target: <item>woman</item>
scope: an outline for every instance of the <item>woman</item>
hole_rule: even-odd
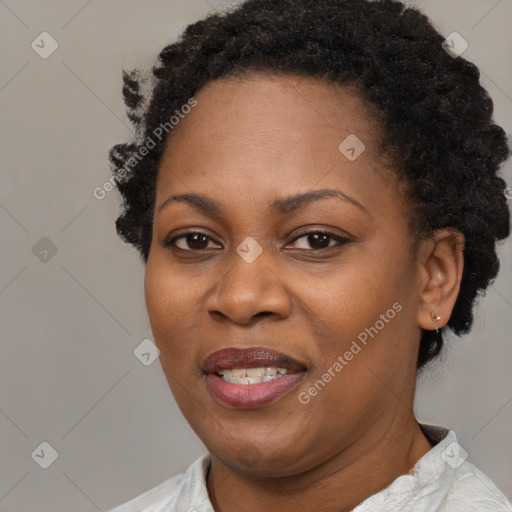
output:
[[[509,214],[499,169],[510,153],[504,131],[492,122],[492,101],[479,83],[478,68],[451,51],[424,15],[394,0],[248,0],[233,10],[190,25],[178,42],[162,49],[149,101],[142,93],[143,79],[135,72],[125,74],[124,97],[137,132],[135,142],[114,146],[111,158],[124,209],[116,224],[120,235],[139,250],[145,265],[145,299],[163,370],[180,409],[209,452],[181,474],[115,510],[127,511],[323,511],[504,511],[512,508],[493,482],[468,461],[452,430],[418,423],[413,412],[416,375],[441,352],[446,328],[460,335],[471,329],[473,300],[497,274],[496,242],[509,235]]]

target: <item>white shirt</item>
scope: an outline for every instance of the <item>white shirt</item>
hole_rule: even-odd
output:
[[[409,474],[400,476],[393,481],[388,487],[369,497],[356,507],[353,512],[484,512],[499,512],[512,511],[512,507],[508,500],[486,475],[466,460],[467,454],[458,442],[454,431],[431,425],[419,424],[423,431],[434,447],[419,460]],[[189,466],[185,473],[175,476],[110,512],[213,512],[213,508],[208,496],[206,484],[206,476],[210,461],[210,454],[206,453]]]

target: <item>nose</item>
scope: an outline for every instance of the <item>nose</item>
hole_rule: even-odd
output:
[[[260,317],[273,315],[282,319],[289,317],[292,308],[291,295],[287,290],[283,277],[279,275],[279,271],[276,264],[272,264],[272,259],[270,253],[264,251],[258,258],[250,263],[244,260],[238,253],[234,252],[229,263],[229,268],[211,291],[206,303],[207,310],[215,320],[228,319],[237,324],[246,325],[253,323]]]

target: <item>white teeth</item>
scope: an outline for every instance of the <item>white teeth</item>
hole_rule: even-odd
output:
[[[255,368],[222,370],[218,372],[224,381],[234,384],[256,384],[270,381],[288,374],[288,370],[284,368],[270,367],[257,367]]]
[[[244,370],[237,370],[243,372],[248,376],[246,377],[261,377],[265,375],[265,369],[263,368],[248,368]]]

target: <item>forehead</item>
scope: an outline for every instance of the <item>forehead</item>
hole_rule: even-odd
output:
[[[227,203],[239,200],[249,201],[253,207],[273,197],[303,192],[313,188],[340,188],[353,197],[364,197],[372,187],[374,193],[381,193],[381,187],[390,185],[390,174],[383,164],[377,150],[380,135],[378,122],[355,87],[336,84],[319,79],[292,75],[268,75],[261,72],[211,81],[194,96],[197,106],[174,127],[169,137],[158,175],[156,208],[162,204],[170,193],[187,193],[194,192],[212,195]]]
[[[179,125],[174,128],[168,141],[168,146],[175,146],[183,136],[191,137],[193,131],[208,130],[208,137],[204,142],[221,139],[224,143],[228,141],[247,145],[265,141],[265,133],[268,139],[276,139],[278,135],[283,138],[287,134],[290,138],[313,137],[328,131],[334,132],[337,138],[345,132],[365,136],[370,150],[379,135],[379,126],[376,109],[365,101],[356,87],[352,85],[343,85],[318,78],[287,74],[278,75],[261,72],[247,72],[238,76],[218,79],[209,82],[194,96],[199,105]]]

